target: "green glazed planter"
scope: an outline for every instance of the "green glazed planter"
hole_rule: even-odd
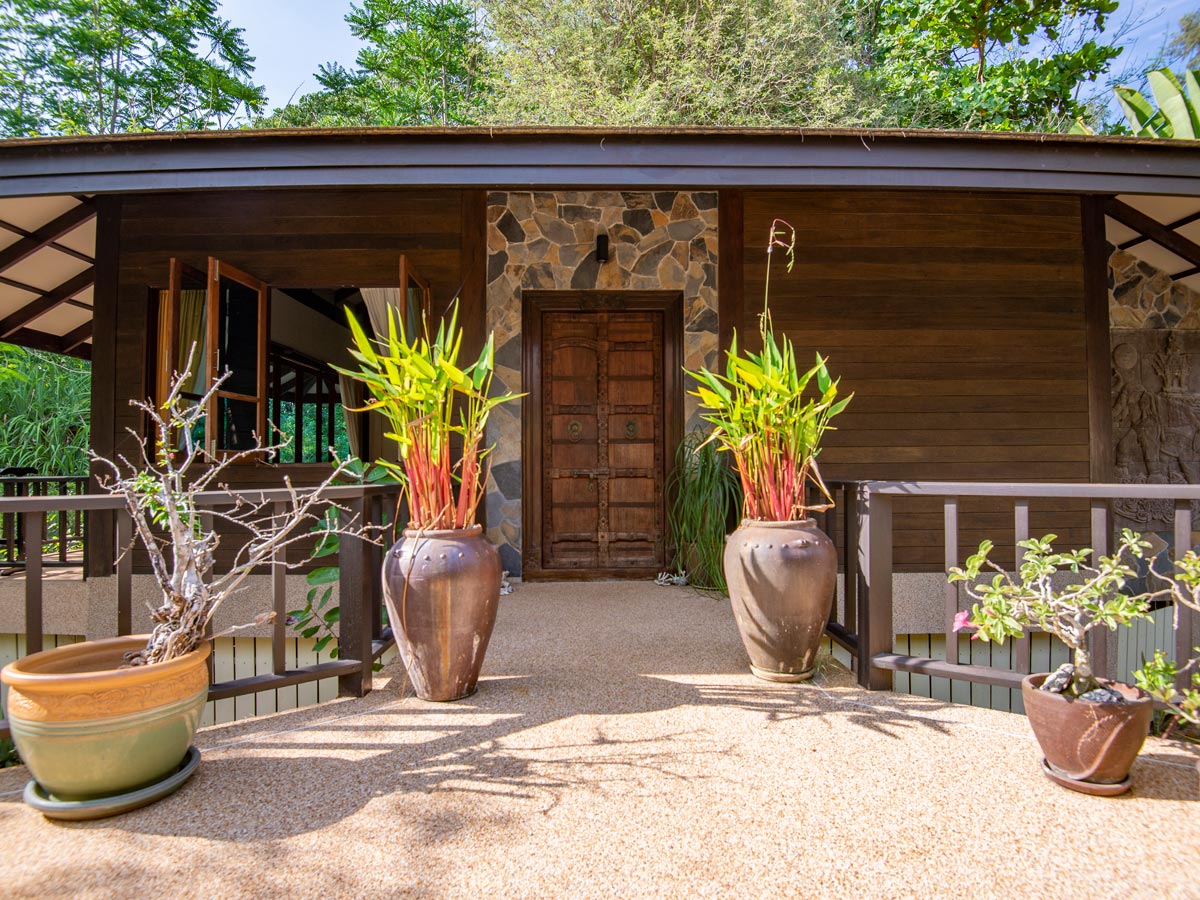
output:
[[[7,710],[12,737],[25,764],[44,793],[57,801],[82,801],[131,792],[152,785],[178,771],[191,744],[208,694],[207,643],[181,658],[150,666],[121,668],[125,653],[145,646],[147,635],[78,643],[34,654],[5,667],[0,678],[9,688]]]

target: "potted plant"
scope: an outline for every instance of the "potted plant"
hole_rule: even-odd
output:
[[[1073,790],[1096,795],[1115,795],[1128,791],[1130,770],[1147,734],[1153,711],[1153,700],[1145,691],[1099,677],[1092,668],[1087,636],[1098,627],[1111,630],[1149,616],[1149,594],[1125,594],[1125,587],[1136,574],[1127,560],[1141,559],[1149,544],[1126,528],[1117,552],[1089,564],[1091,549],[1056,552],[1052,546],[1055,535],[1018,542],[1022,554],[1015,577],[988,559],[994,544],[985,540],[962,568],[950,568],[949,581],[963,583],[969,596],[975,600],[971,611],[957,614],[954,629],[975,628],[972,639],[1002,643],[1006,638],[1023,636],[1027,628],[1037,627],[1062,641],[1072,651],[1072,659],[1053,673],[1030,674],[1022,680],[1022,696],[1029,722],[1044,755],[1043,772],[1052,780]],[[979,580],[985,569],[992,572],[991,580]]]
[[[768,306],[771,253],[776,247],[786,251],[788,272],[794,263],[795,230],[778,218],[771,225],[763,312],[759,315],[760,352],[739,352],[735,333],[723,375],[704,369],[690,374],[700,383],[695,393],[705,411],[701,416],[714,427],[710,439],[732,455],[743,493],[743,520],[726,542],[723,564],[735,617],[755,675],[766,680],[792,682],[810,679],[835,592],[837,565],[835,549],[807,513],[830,508],[833,502],[822,480],[816,460],[829,421],[844,410],[852,397],[838,398],[838,381],[830,377],[825,360],[818,353],[813,367],[801,371],[790,339],[776,339]],[[818,491],[817,503],[810,502],[809,490]]]
[[[271,505],[230,494],[230,507],[200,510],[196,495],[219,486],[238,462],[279,448],[255,442],[252,448],[212,461],[193,438],[203,423],[208,401],[224,380],[220,378],[198,403],[183,398],[184,378],[178,377],[162,409],[136,402],[154,424],[156,446],[135,465],[123,458],[116,462],[94,457],[112,470],[101,486],[123,500],[163,598],[151,613],[152,633],[77,643],[33,654],[6,666],[0,676],[9,689],[7,712],[13,738],[33,777],[25,792],[25,800],[52,818],[96,818],[144,805],[177,789],[193,773],[200,756],[190,745],[209,691],[207,626],[224,600],[238,590],[249,574],[294,542],[310,538],[302,526],[318,520],[327,503],[321,494],[342,473],[339,465],[319,488],[291,492],[291,505],[278,515]],[[218,520],[242,531],[245,541],[231,567],[221,575],[214,572]],[[267,613],[253,624],[269,623],[274,613]]]
[[[491,409],[519,395],[489,396],[494,364],[493,338],[490,334],[477,360],[461,368],[458,362],[463,337],[454,304],[448,321],[441,322],[432,338],[424,318],[421,334],[407,334],[403,319],[392,310],[387,337],[378,341],[368,338],[353,316],[349,316],[359,370],[339,370],[363,383],[372,399],[363,409],[382,412],[391,427],[387,435],[399,444],[400,464],[380,461],[399,480],[410,518],[402,537],[386,554],[383,567],[383,592],[398,649],[416,694],[424,700],[453,701],[473,694],[495,620],[502,577],[498,552],[484,537],[475,515],[486,489],[491,448],[483,446],[485,426]]]

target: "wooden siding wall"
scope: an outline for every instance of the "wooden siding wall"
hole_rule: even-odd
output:
[[[484,327],[484,272],[482,191],[436,190],[332,190],[324,191],[234,191],[136,195],[123,197],[119,205],[119,244],[111,242],[119,262],[115,301],[115,359],[110,361],[112,372],[97,371],[98,379],[112,385],[112,400],[94,412],[93,439],[99,453],[134,451],[129,431],[142,432],[142,417],[127,401],[146,397],[151,386],[147,368],[153,353],[150,312],[151,290],[166,288],[169,258],[177,257],[203,271],[213,255],[278,287],[314,288],[399,286],[399,255],[406,254],[432,285],[436,311],[461,293],[468,344],[480,346]],[[247,466],[241,471],[238,484],[278,486],[285,470],[298,485],[321,479],[325,466]],[[98,545],[93,548],[93,575],[111,570],[111,554]]]
[[[1080,200],[1076,197],[955,193],[758,191],[744,194],[745,285],[742,329],[753,330],[763,294],[767,238],[772,218],[783,217],[797,228],[796,263],[789,275],[777,250],[770,280],[774,324],[792,338],[803,361],[819,349],[854,400],[827,440],[820,464],[826,479],[1026,481],[1089,481],[1089,417]],[[941,504],[904,501],[897,504],[897,563],[911,569],[942,569]],[[967,552],[984,537],[1012,541],[1012,505],[963,502],[960,546]],[[1031,508],[1032,533],[1052,530],[1081,547],[1089,544],[1085,518],[1075,509],[1038,508]]]

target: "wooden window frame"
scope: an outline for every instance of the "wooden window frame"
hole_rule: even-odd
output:
[[[399,263],[399,274],[400,296],[403,312],[407,317],[408,305],[408,285],[410,280],[415,283],[420,293],[420,306],[425,322],[432,317],[432,290],[429,281],[422,277],[407,255],[401,253]]]
[[[206,385],[210,388],[218,378],[220,283],[222,277],[254,290],[258,295],[258,325],[257,390],[255,396],[230,391],[218,390],[211,394],[206,414],[208,425],[205,431],[206,450],[212,455],[245,451],[233,451],[217,446],[219,433],[218,404],[222,398],[256,404],[256,430],[260,442],[267,442],[268,369],[270,288],[266,283],[231,265],[213,257],[208,257],[208,293],[206,301],[208,356],[208,374]]]

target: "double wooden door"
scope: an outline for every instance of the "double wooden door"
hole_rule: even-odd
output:
[[[529,498],[539,506],[526,557],[530,575],[552,577],[643,576],[666,566],[667,526],[664,493],[671,454],[668,442],[676,414],[678,382],[671,304],[653,297],[581,295],[573,309],[567,296],[539,310],[534,337],[539,344],[530,400],[539,405],[532,423],[536,429],[536,458],[525,462],[536,467],[537,496]]]

